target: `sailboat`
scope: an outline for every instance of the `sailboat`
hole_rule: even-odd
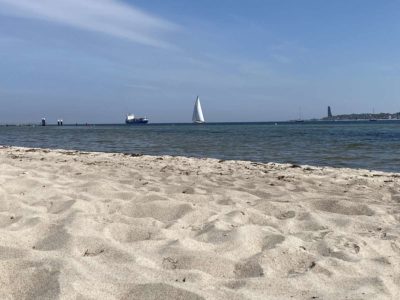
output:
[[[368,120],[371,122],[376,122],[377,120],[375,117],[375,111],[374,108],[370,119]]]
[[[299,119],[295,120],[296,123],[303,123],[304,121],[302,118],[301,107],[299,107]]]
[[[193,123],[200,124],[205,122],[203,114],[199,97],[197,97],[194,108],[192,119]]]

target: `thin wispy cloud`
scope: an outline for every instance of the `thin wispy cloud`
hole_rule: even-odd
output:
[[[287,56],[279,54],[272,54],[271,57],[276,61],[280,63],[286,64],[291,63],[292,59]]]
[[[126,84],[125,87],[136,89],[151,90],[159,90],[159,87],[154,85],[140,84]]]
[[[125,39],[142,44],[157,47],[168,47],[172,46],[165,40],[165,35],[169,32],[176,30],[178,26],[161,18],[149,14],[133,6],[125,4],[116,0],[13,0],[0,0],[0,13],[19,17],[39,19],[66,25],[85,30],[98,32]]]
[[[4,43],[5,44],[16,43],[23,42],[23,40],[19,38],[13,37],[4,36],[0,36],[0,44]]]

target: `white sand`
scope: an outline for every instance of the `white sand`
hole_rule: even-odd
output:
[[[258,164],[247,162],[148,156],[135,157],[119,154],[85,153],[17,148],[0,148],[0,299],[279,299],[400,299],[400,175],[360,170],[306,167],[276,164]]]

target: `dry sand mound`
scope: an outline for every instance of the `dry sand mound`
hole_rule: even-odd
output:
[[[171,157],[132,156],[120,154],[87,153],[0,147],[0,299],[291,299],[400,299],[400,175],[359,170],[305,167],[288,165]]]

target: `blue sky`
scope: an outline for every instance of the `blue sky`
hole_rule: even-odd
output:
[[[296,119],[300,108],[304,118],[320,117],[326,114],[326,105],[331,105],[334,113],[382,111],[389,112],[400,111],[400,1],[348,0],[344,1],[292,0],[205,0],[199,1],[177,0],[40,0],[0,0],[0,123],[38,121],[43,115],[51,122],[62,116],[66,122],[121,122],[127,112],[148,116],[153,122],[190,122],[196,94],[201,98],[206,121],[268,121]]]

